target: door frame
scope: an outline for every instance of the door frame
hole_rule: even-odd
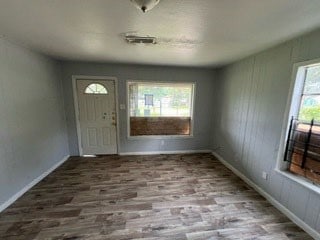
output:
[[[120,148],[119,150],[120,143],[119,145],[120,140],[119,129],[119,123],[118,94],[118,81],[116,77],[104,76],[81,75],[80,75],[72,75],[73,98],[74,101],[75,117],[77,132],[77,134],[79,153],[80,156],[83,156],[83,152],[81,138],[81,130],[79,114],[79,108],[77,92],[77,80],[97,80],[114,81],[115,85],[115,98],[116,118],[117,122],[116,127],[116,136],[117,154],[119,154]]]

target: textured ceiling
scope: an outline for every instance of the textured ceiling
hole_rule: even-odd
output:
[[[212,66],[225,64],[320,26],[320,0],[163,0],[152,10],[146,13],[141,12],[133,6],[130,0],[0,0],[0,36],[59,59],[87,61],[115,62],[168,65],[199,66]],[[145,36],[154,36],[158,38],[158,44],[149,46],[143,45],[129,45],[123,39],[126,34]]]

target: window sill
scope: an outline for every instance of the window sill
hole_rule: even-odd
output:
[[[154,135],[146,136],[141,135],[143,136],[127,136],[128,140],[135,140],[152,139],[156,139],[154,140],[160,139],[158,140],[167,139],[189,139],[195,137],[192,135]]]
[[[315,193],[320,195],[320,185],[316,184],[305,178],[301,176],[296,175],[287,171],[276,169],[275,170],[276,172],[295,182],[307,188]]]

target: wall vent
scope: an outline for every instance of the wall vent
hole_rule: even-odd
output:
[[[128,43],[135,44],[142,44],[140,43],[147,44],[156,44],[156,38],[154,37],[148,37],[132,36],[126,36],[125,38]]]

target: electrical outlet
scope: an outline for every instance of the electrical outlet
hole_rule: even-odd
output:
[[[125,110],[126,109],[126,105],[124,104],[120,104],[120,110]]]
[[[267,173],[263,171],[262,174],[262,178],[266,180],[268,179],[268,174]]]

